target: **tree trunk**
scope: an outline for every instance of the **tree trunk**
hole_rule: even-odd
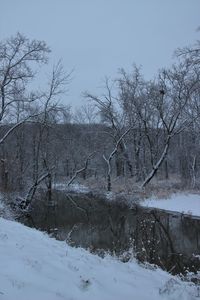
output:
[[[116,152],[116,173],[117,177],[124,176],[124,162],[122,156],[121,158],[121,154],[118,155]]]
[[[170,140],[170,137],[168,136],[165,146],[161,155],[159,159],[155,165],[154,165],[152,170],[147,176],[141,186],[141,188],[144,188],[152,179],[158,170],[165,158],[168,152]]]
[[[107,191],[110,192],[111,190],[111,177],[109,173],[107,176]]]

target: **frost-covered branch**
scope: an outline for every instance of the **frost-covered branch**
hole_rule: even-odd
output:
[[[77,177],[78,175],[86,170],[88,166],[89,161],[94,154],[96,152],[91,152],[93,153],[89,154],[84,163],[84,166],[81,168],[75,171],[74,175],[72,177],[68,182],[67,185],[68,186],[73,183],[73,182]]]

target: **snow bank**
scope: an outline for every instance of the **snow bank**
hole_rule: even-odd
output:
[[[71,184],[68,187],[66,183],[54,183],[53,186],[54,189],[62,191],[67,191],[81,193],[88,193],[89,191],[89,189],[85,186],[81,184],[77,183]]]
[[[85,299],[90,300],[119,300],[123,299],[130,300],[136,299],[141,300],[175,299],[188,300],[196,299],[197,293],[197,288],[192,284],[182,282],[178,279],[159,269],[151,270],[139,265],[135,261],[123,263],[109,256],[103,259],[84,250],[79,248],[73,248],[69,246],[64,242],[57,241],[38,231],[24,226],[18,223],[10,221],[0,218],[0,299],[5,300],[50,300],[67,299],[80,300]]]
[[[200,216],[200,195],[194,194],[172,194],[170,198],[164,199],[158,199],[155,197],[145,200],[140,203],[143,207],[144,206],[155,208],[158,208],[171,211],[179,212],[196,216]]]

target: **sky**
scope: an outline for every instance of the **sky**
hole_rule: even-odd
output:
[[[117,78],[119,67],[131,72],[132,63],[142,66],[142,71],[146,79],[153,78],[159,68],[171,66],[173,52],[176,48],[193,44],[200,36],[200,31],[196,31],[200,24],[200,0],[0,0],[1,13],[0,20],[0,40],[7,38],[19,32],[32,39],[45,40],[52,50],[50,63],[53,64],[61,58],[66,72],[74,70],[68,93],[62,100],[67,104],[78,106],[85,102],[82,94],[85,90],[101,95],[104,77]]]

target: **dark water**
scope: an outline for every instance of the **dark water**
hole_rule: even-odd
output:
[[[188,270],[194,272],[200,270],[200,259],[195,256],[200,255],[200,218],[169,212],[144,208],[136,205],[131,209],[122,204],[113,204],[106,202],[103,198],[88,194],[83,195],[77,194],[67,194],[62,191],[53,191],[53,201],[49,204],[44,194],[41,198],[44,200],[37,200],[33,208],[31,215],[34,226],[53,234],[56,238],[67,241],[74,246],[80,246],[86,248],[90,248],[91,251],[98,252],[108,251],[117,255],[123,255],[123,259],[127,260],[134,255],[141,261],[147,261],[159,265],[164,269],[173,273],[184,273]]]

